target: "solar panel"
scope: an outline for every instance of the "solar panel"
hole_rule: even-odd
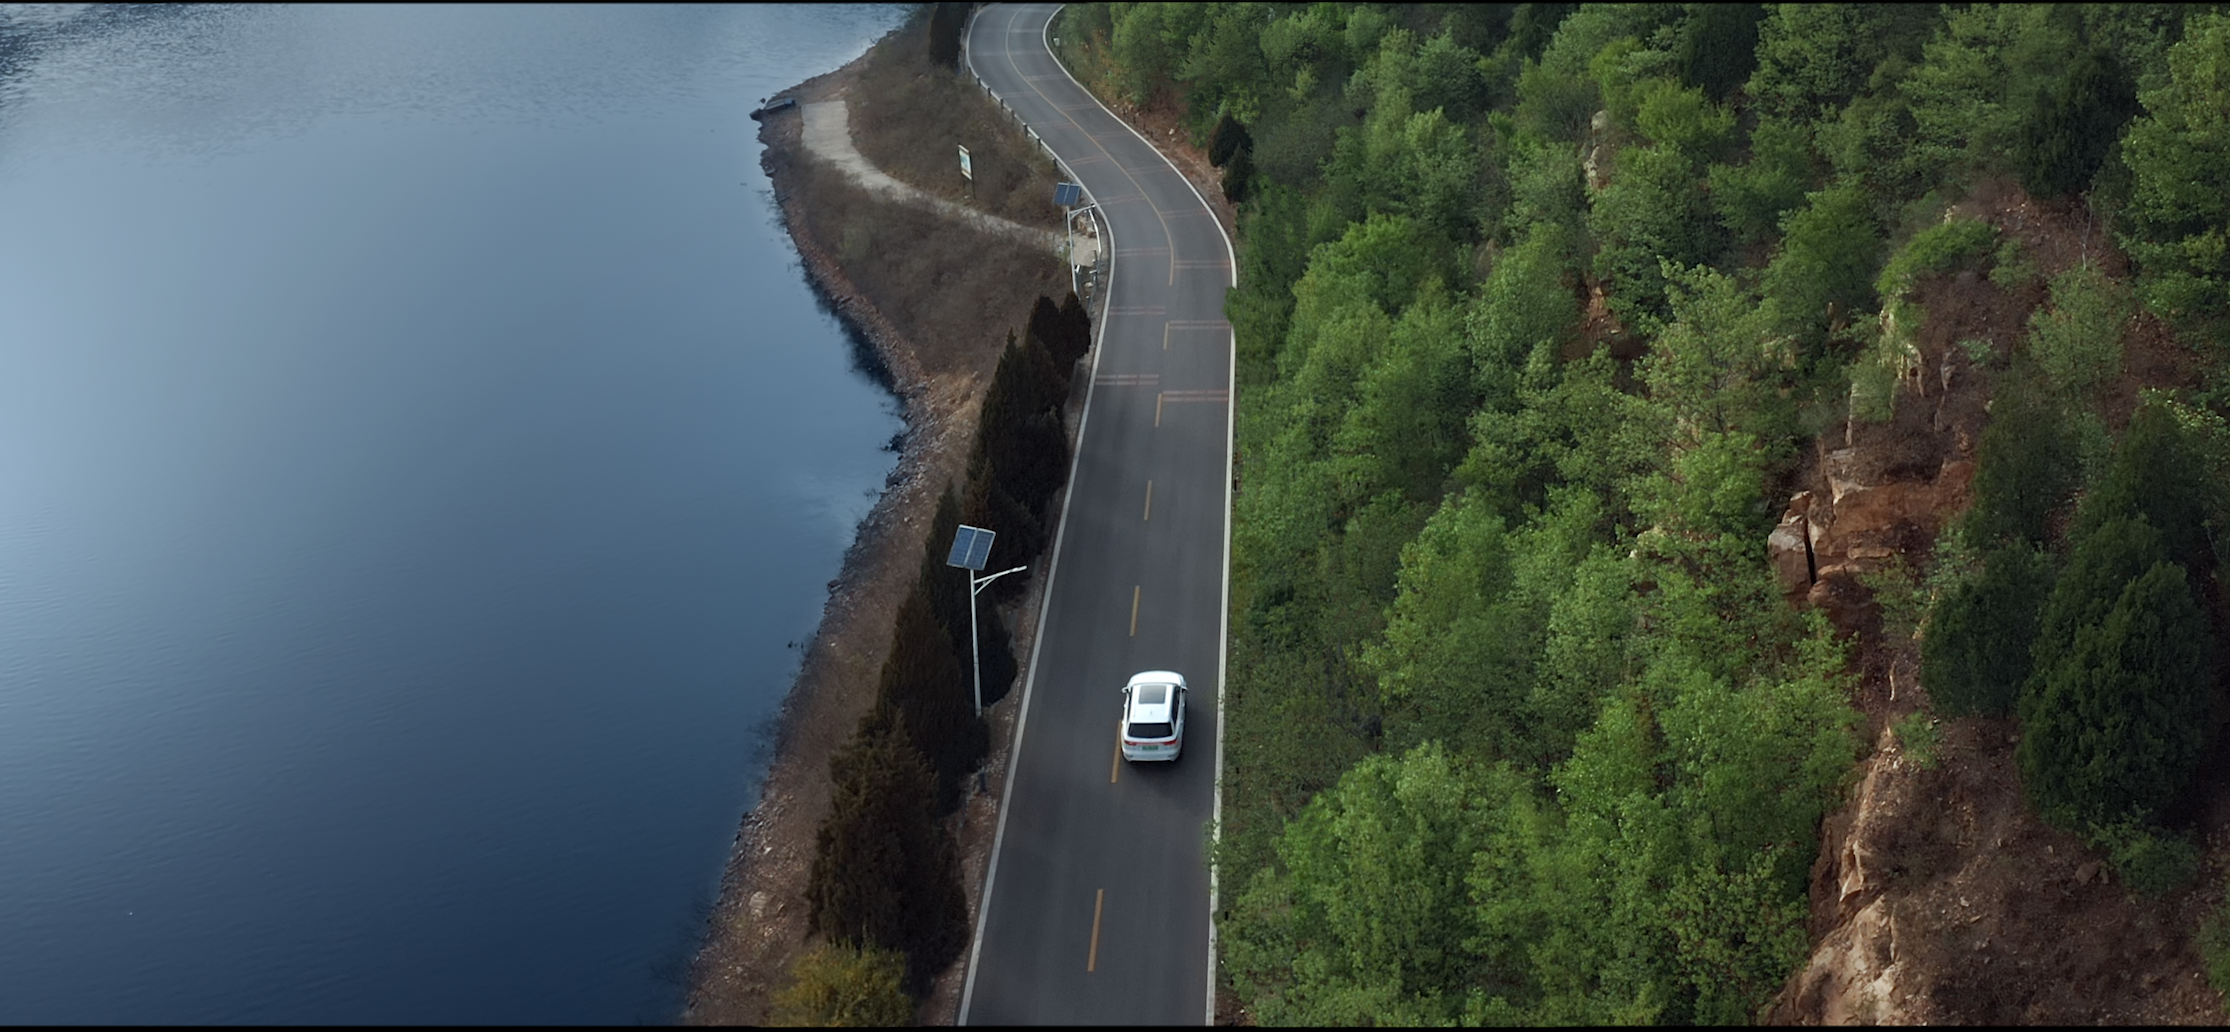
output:
[[[1081,199],[1082,193],[1080,184],[1070,183],[1058,183],[1055,189],[1055,204],[1065,207],[1074,207]]]
[[[947,560],[949,566],[961,567],[974,571],[980,571],[984,568],[996,533],[985,529],[962,525],[958,530]]]

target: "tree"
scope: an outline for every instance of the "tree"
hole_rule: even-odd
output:
[[[2033,195],[2047,198],[2068,196],[2086,188],[2109,157],[2124,127],[2138,111],[2135,80],[2106,47],[2093,47],[2085,50],[2073,68],[2040,102],[2023,127],[2017,154],[2023,186]]]
[[[2169,51],[2170,80],[2138,94],[2146,113],[2132,123],[2122,145],[2123,160],[2136,176],[2127,215],[2132,231],[2123,242],[2142,270],[2142,291],[2153,310],[2174,319],[2210,319],[2230,310],[2230,205],[2230,192],[2221,187],[2230,180],[2230,15],[2216,13],[2190,19],[2184,39]]]
[[[2114,519],[2140,515],[2161,534],[2166,555],[2200,579],[2214,571],[2214,552],[2207,529],[2222,508],[2224,491],[2210,464],[2166,404],[2146,403],[2134,413],[2098,488],[2086,498],[2077,520],[2077,533],[2087,534]]]
[[[1253,175],[1253,163],[1250,150],[1242,149],[1234,153],[1225,167],[1221,182],[1221,190],[1226,200],[1234,204],[1242,203],[1246,200],[1251,179]]]
[[[1724,102],[1732,91],[1750,77],[1756,68],[1759,26],[1768,14],[1765,4],[1691,3],[1681,33],[1677,54],[1683,82],[1701,88],[1712,101]]]
[[[1071,291],[1064,296],[1060,306],[1060,315],[1066,327],[1063,347],[1053,353],[1056,363],[1071,369],[1088,353],[1093,343],[1093,332],[1089,314],[1075,293]]]
[[[2121,374],[2123,332],[2133,308],[2124,285],[2087,262],[2069,269],[2051,281],[2051,308],[2031,313],[2028,350],[2053,388],[2071,400],[2086,400]]]
[[[1916,56],[1937,15],[1935,8],[1893,4],[1776,4],[1759,26],[1755,55],[1757,69],[1748,82],[1748,92],[1764,114],[1801,123],[1819,121],[1860,94],[1879,65],[1891,55]]]
[[[1825,343],[1833,326],[1873,307],[1872,281],[1881,258],[1882,239],[1863,192],[1847,182],[1806,195],[1807,205],[1786,217],[1781,251],[1768,266],[1763,279],[1763,293],[1776,303],[1783,332],[1793,335],[1808,349]]]
[[[1951,589],[1930,611],[1921,651],[1921,680],[1940,713],[1956,716],[1972,714],[2002,716],[2011,714],[2031,670],[2031,650],[2036,639],[2041,607],[2052,588],[2052,570],[2041,554],[2018,543],[1989,552],[1977,579]]]
[[[2063,826],[2103,825],[2126,819],[2156,820],[2189,784],[2204,746],[2212,691],[2210,629],[2189,588],[2182,566],[2158,561],[2123,588],[2099,621],[2079,626],[2069,646],[2051,663],[2038,666],[2035,686],[2020,706],[2025,731],[2015,753],[2028,793],[2040,811]]]
[[[1026,337],[1037,342],[1044,349],[1057,386],[1056,407],[1064,410],[1077,360],[1085,354],[1089,347],[1088,325],[1079,325],[1077,317],[1083,310],[1077,303],[1073,311],[1065,305],[1057,305],[1048,297],[1040,295],[1034,304],[1027,323]],[[1068,303],[1074,303],[1074,296],[1071,292]]]
[[[901,987],[904,974],[904,956],[887,950],[855,947],[841,943],[824,943],[799,956],[791,968],[789,983],[772,995],[767,1023],[776,1027],[899,1027],[912,1022],[914,1004]]]
[[[2052,521],[2078,485],[2080,470],[2075,438],[2058,403],[2024,381],[2031,378],[2015,375],[1993,401],[1990,422],[1977,445],[1977,466],[1972,488],[1975,501],[1964,518],[1965,534],[1980,547],[1993,547],[2002,543],[2020,543],[2035,547],[2050,542]]]
[[[1526,696],[1532,679],[1530,638],[1537,638],[1537,616],[1509,596],[1515,572],[1507,534],[1482,498],[1475,494],[1450,497],[1428,521],[1423,531],[1402,552],[1398,591],[1383,637],[1365,648],[1363,664],[1375,673],[1396,741],[1415,743],[1431,740],[1459,742],[1490,757],[1528,761],[1544,750],[1530,740]]]
[[[1227,112],[1219,116],[1208,142],[1207,153],[1211,165],[1223,168],[1240,150],[1251,150],[1252,142],[1245,128]]]
[[[956,809],[964,796],[966,781],[988,751],[988,730],[975,713],[968,655],[956,655],[951,635],[936,619],[927,586],[918,584],[898,608],[891,650],[881,671],[877,703],[890,709],[916,751],[928,760],[937,777],[938,812],[949,813]]]
[[[929,9],[929,26],[927,34],[928,59],[931,65],[938,68],[954,70],[958,69],[962,51],[962,37],[965,32],[970,3],[940,2],[926,5]]]
[[[1066,394],[1063,376],[1043,343],[1033,336],[1018,344],[1010,335],[982,404],[974,452],[994,475],[995,486],[1028,509],[1034,517],[1042,517],[1046,503],[1067,476],[1067,436],[1059,410]],[[971,470],[979,468],[978,458],[971,457]]]
[[[1630,322],[1645,316],[1662,320],[1668,313],[1661,262],[1692,264],[1711,256],[1717,227],[1709,215],[1696,166],[1677,151],[1665,146],[1627,148],[1619,152],[1611,182],[1595,194],[1587,218],[1588,233],[1599,243],[1592,270],[1606,285],[1613,309]]]
[[[966,908],[956,849],[935,816],[935,778],[900,729],[879,713],[870,715],[848,746],[831,761],[833,792],[830,811],[820,827],[807,892],[810,930],[845,941],[900,951],[906,955],[906,989],[917,997],[925,992],[932,978],[958,956],[967,939]]]
[[[2040,615],[2029,694],[2036,694],[2040,681],[2062,660],[2083,628],[2101,624],[2128,585],[2156,564],[2170,560],[2162,536],[2141,516],[2124,516],[2105,522],[2079,537]]]
[[[1524,977],[1522,953],[1513,949],[1502,971],[1481,962],[1465,947],[1473,929],[1467,875],[1473,856],[1504,828],[1507,800],[1530,793],[1521,780],[1501,769],[1482,770],[1433,742],[1399,755],[1368,756],[1287,825],[1277,844],[1279,867],[1256,876],[1224,922],[1228,965],[1263,1024],[1449,1024],[1459,1015],[1466,992],[1483,981],[1505,982]]]
[[[1761,242],[1777,236],[1783,215],[1804,203],[1806,191],[1813,185],[1814,173],[1808,135],[1801,125],[1777,119],[1763,119],[1750,136],[1751,160],[1742,166],[1712,165],[1708,170],[1711,198],[1722,224],[1744,241]]]

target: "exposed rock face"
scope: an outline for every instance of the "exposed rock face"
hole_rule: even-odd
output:
[[[1964,510],[1974,471],[1971,459],[1955,458],[1944,462],[1927,478],[1868,483],[1857,459],[1857,448],[1842,448],[1823,454],[1820,465],[1830,491],[1824,500],[1811,491],[1797,492],[1767,542],[1768,558],[1787,596],[1823,609],[1840,631],[1855,632],[1869,594],[1854,580],[1858,573],[1879,569],[1891,559],[1928,546],[1942,529],[1946,517]]]
[[[1832,914],[1832,930],[1818,941],[1806,966],[1794,977],[1767,1011],[1766,1023],[1874,1024],[1915,1023],[1926,1013],[1907,1006],[1914,998],[1913,988],[1899,982],[1906,971],[1899,950],[1897,917],[1882,889],[1891,872],[1881,851],[1885,834],[1911,802],[1911,779],[1896,777],[1900,754],[1893,735],[1885,726],[1851,809],[1843,815],[1849,824],[1831,839],[1813,873],[1816,902],[1822,891],[1833,893],[1832,904],[1815,907],[1815,923]]]

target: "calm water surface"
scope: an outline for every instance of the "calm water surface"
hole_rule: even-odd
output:
[[[761,97],[854,57],[899,16],[870,8],[201,7],[156,10],[0,6],[0,1022],[529,1022],[666,1020],[737,822],[764,771],[770,721],[854,530],[892,466],[896,411],[808,291],[771,208],[749,111]]]

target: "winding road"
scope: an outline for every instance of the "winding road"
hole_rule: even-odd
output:
[[[1024,682],[1010,768],[960,1010],[962,1024],[1198,1024],[1212,1017],[1213,895],[1207,849],[1218,805],[1231,474],[1233,339],[1222,308],[1235,271],[1231,244],[1201,196],[1156,149],[1098,102],[1057,63],[1046,42],[1056,4],[985,7],[970,24],[966,63],[980,81],[1042,139],[1102,213],[1113,255],[1068,497],[1057,533],[1038,643]],[[1126,764],[1119,759],[1116,735],[1122,687],[1132,672],[1176,669],[1193,688],[1183,757],[1174,764]]]

